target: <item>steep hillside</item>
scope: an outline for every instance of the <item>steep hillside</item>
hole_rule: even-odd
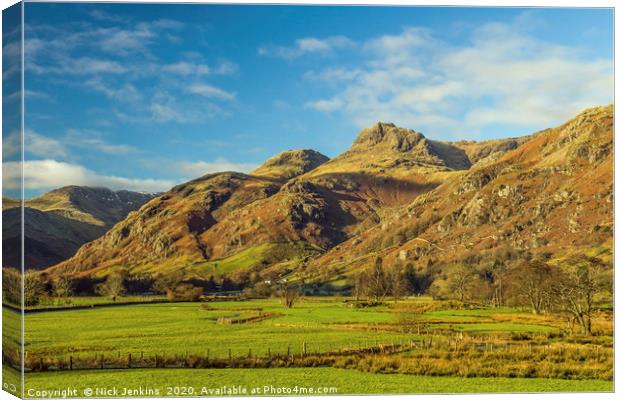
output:
[[[228,265],[243,254],[256,254],[255,262],[239,263],[239,269],[249,268],[262,269],[293,262],[303,262],[380,223],[393,209],[409,203],[419,195],[428,192],[442,183],[453,173],[472,166],[466,151],[455,145],[428,140],[421,133],[396,127],[390,124],[379,123],[362,131],[350,150],[332,160],[312,150],[291,150],[275,156],[249,175],[228,172],[208,175],[174,188],[130,215],[100,239],[86,245],[71,259],[56,266],[52,273],[106,274],[114,266],[127,266],[139,271],[162,272],[179,269],[189,269],[197,273],[211,271],[214,264]],[[266,254],[258,249],[271,249]]]
[[[471,143],[460,144],[469,155],[470,160],[487,160],[473,166],[470,170],[457,172],[433,190],[417,198],[410,204],[394,213],[381,224],[341,244],[312,262],[310,268],[328,270],[327,275],[348,274],[367,264],[371,258],[380,255],[390,262],[412,263],[420,268],[436,261],[458,262],[468,257],[482,257],[504,251],[521,251],[535,253],[561,254],[605,248],[610,249],[613,229],[613,106],[606,106],[587,110],[559,127],[540,132],[523,141],[505,142],[499,146],[503,152],[489,159],[488,150],[474,149]]]
[[[24,226],[25,268],[30,269],[44,268],[62,261],[74,255],[80,246],[99,237],[127,215],[153,197],[153,195],[126,191],[113,191],[103,188],[68,186],[50,192],[24,202]],[[3,198],[3,262],[5,266],[20,266],[20,242],[19,238],[21,210],[19,208],[19,202],[12,199]]]
[[[243,208],[275,195],[290,176],[294,177],[325,161],[327,157],[310,150],[283,152],[258,168],[256,176],[233,172],[210,174],[178,186],[149,202],[136,212],[131,214],[100,239],[86,245],[71,259],[55,267],[56,271],[77,273],[104,271],[109,267],[126,264],[137,269],[150,271],[178,269],[217,257],[205,234],[222,220],[229,218],[237,218]],[[242,250],[238,241],[222,238],[230,248]]]
[[[100,238],[83,246],[74,257],[53,267],[49,272],[88,275],[106,274],[119,265],[138,271],[158,273],[181,269],[203,276],[211,274],[233,276],[240,273],[302,274],[322,280],[338,279],[354,273],[379,254],[390,262],[414,263],[418,268],[438,261],[457,262],[467,257],[484,257],[504,250],[554,254],[609,245],[612,225],[612,178],[613,106],[589,109],[563,125],[524,137],[480,142],[442,142],[430,140],[420,133],[384,123],[362,130],[350,149],[331,160],[311,150],[287,151],[269,160],[250,175],[230,172],[207,175],[179,186],[147,203]]]

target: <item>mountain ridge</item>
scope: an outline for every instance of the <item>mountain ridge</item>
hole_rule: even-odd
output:
[[[540,169],[548,164],[560,169],[569,153],[578,157],[609,159],[609,142],[607,138],[613,126],[613,105],[586,110],[561,126],[522,137],[482,141],[441,142],[428,139],[421,133],[386,123],[378,123],[362,130],[350,148],[337,157],[306,163],[313,153],[302,149],[292,174],[288,172],[287,155],[273,158],[257,169],[258,174],[216,173],[180,185],[148,202],[100,238],[82,247],[74,257],[51,268],[49,273],[104,274],[115,266],[126,266],[143,272],[162,273],[181,269],[197,274],[295,273],[303,271],[326,276],[347,275],[363,265],[348,261],[352,255],[384,254],[387,258],[426,262],[437,255],[410,242],[427,242],[442,248],[446,240],[453,240],[469,250],[454,252],[461,256],[479,248],[464,241],[463,237],[496,236],[504,219],[519,212],[519,197],[539,195],[534,189],[523,190],[523,182],[534,169],[520,165],[528,161]],[[268,255],[260,254],[246,267],[220,272],[214,269],[215,260],[223,260],[268,245],[272,247]],[[407,238],[405,247],[391,237],[401,230],[420,230],[437,232],[427,238]],[[575,147],[571,153],[564,147],[571,143],[585,143],[581,136],[591,137],[595,147]],[[512,175],[525,174],[512,183],[500,185],[509,170]],[[547,245],[550,239],[537,236],[536,252]],[[567,208],[578,207],[566,195]],[[589,163],[581,173],[595,169]],[[531,248],[521,242],[510,242],[524,248]],[[490,216],[480,210],[493,209]]]
[[[155,195],[121,190],[115,191],[105,188],[101,188],[71,185],[59,188],[23,202],[24,208],[25,268],[30,269],[44,268],[62,261],[74,255],[80,246],[99,237],[128,214]],[[19,253],[21,248],[21,241],[19,237],[21,216],[20,202],[10,198],[3,198],[3,261],[5,265],[19,266],[21,258]]]

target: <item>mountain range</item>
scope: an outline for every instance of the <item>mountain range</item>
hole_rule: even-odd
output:
[[[428,139],[422,133],[381,122],[362,130],[350,148],[332,160],[314,150],[292,150],[278,154],[251,173],[227,172],[209,174],[179,185],[152,198],[124,192],[132,205],[122,208],[123,200],[111,209],[106,201],[88,202],[94,207],[69,207],[51,215],[53,201],[40,198],[27,206],[34,217],[48,216],[49,224],[40,229],[42,236],[30,239],[50,244],[45,235],[58,236],[53,218],[71,218],[77,239],[67,241],[72,247],[63,253],[55,249],[59,262],[46,271],[52,274],[100,277],[121,266],[136,272],[165,273],[180,270],[201,277],[213,275],[237,278],[251,274],[262,276],[299,276],[320,282],[344,282],[378,256],[389,262],[413,263],[419,270],[437,262],[456,263],[468,257],[483,259],[502,252],[527,252],[531,254],[565,256],[578,252],[611,252],[613,232],[613,106],[589,108],[560,126],[521,137],[484,141],[445,142]]]
[[[24,202],[24,239],[25,268],[30,269],[41,269],[63,261],[74,255],[80,246],[101,236],[115,224],[125,218],[130,211],[136,210],[156,195],[121,190],[116,192],[108,189],[73,186],[66,186]],[[19,267],[21,247],[20,230],[21,210],[19,201],[9,198],[3,198],[3,265]]]

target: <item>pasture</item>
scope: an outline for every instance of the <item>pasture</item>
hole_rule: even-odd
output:
[[[398,374],[377,374],[345,369],[323,368],[276,368],[272,369],[201,369],[195,370],[173,369],[115,370],[105,371],[55,372],[33,373],[26,375],[26,394],[28,398],[28,389],[37,390],[52,390],[69,386],[79,389],[99,387],[118,388],[157,388],[162,396],[168,395],[168,387],[191,387],[198,396],[203,388],[213,389],[236,386],[241,386],[248,389],[269,386],[275,388],[315,388],[337,388],[335,394],[403,394],[426,393],[485,393],[530,392],[607,392],[613,390],[613,382],[600,380],[578,380],[519,378],[472,378],[413,376]]]
[[[613,351],[612,324],[608,314],[596,315],[597,335],[589,338],[566,335],[566,323],[557,317],[533,315],[526,310],[513,308],[489,308],[467,309],[422,298],[391,302],[371,307],[356,307],[352,299],[305,297],[290,308],[283,307],[278,299],[192,303],[161,303],[27,313],[25,317],[26,365],[35,372],[26,372],[26,387],[52,388],[56,385],[82,387],[113,382],[125,385],[162,385],[166,383],[193,386],[241,385],[252,386],[264,384],[314,386],[319,384],[338,387],[338,393],[406,393],[540,391],[610,391],[613,387]],[[154,356],[155,366],[164,361],[177,368],[150,368]],[[3,308],[5,321],[16,319],[13,311]],[[421,303],[433,304],[424,313],[414,312]]]

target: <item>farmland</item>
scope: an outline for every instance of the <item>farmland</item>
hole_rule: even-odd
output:
[[[613,385],[612,381],[592,380],[585,381],[554,379],[498,378],[473,378],[412,376],[397,374],[376,374],[343,369],[323,368],[281,368],[277,369],[207,369],[201,370],[165,369],[127,370],[34,373],[26,375],[26,389],[49,390],[70,386],[83,388],[103,386],[122,388],[157,388],[162,395],[167,395],[167,385],[182,387],[193,387],[199,395],[202,387],[213,388],[240,386],[250,389],[255,387],[272,386],[276,388],[304,388],[335,387],[337,392],[331,394],[379,394],[424,393],[541,392],[610,391]]]
[[[26,388],[52,388],[56,385],[81,387],[112,382],[160,386],[164,382],[190,386],[245,385],[249,387],[263,384],[313,386],[318,382],[337,387],[340,393],[466,392],[612,390],[613,348],[611,313],[597,313],[594,323],[595,336],[579,337],[565,335],[565,322],[557,317],[536,315],[520,308],[464,308],[452,302],[433,301],[427,298],[415,298],[368,307],[356,307],[352,299],[306,297],[290,308],[283,307],[278,299],[147,304],[27,313],[25,318],[26,366],[33,371],[26,373]],[[13,311],[3,308],[5,321],[16,319]],[[425,313],[415,313],[420,304],[433,305]],[[178,368],[152,368],[158,365]],[[64,371],[70,368],[83,371]]]

